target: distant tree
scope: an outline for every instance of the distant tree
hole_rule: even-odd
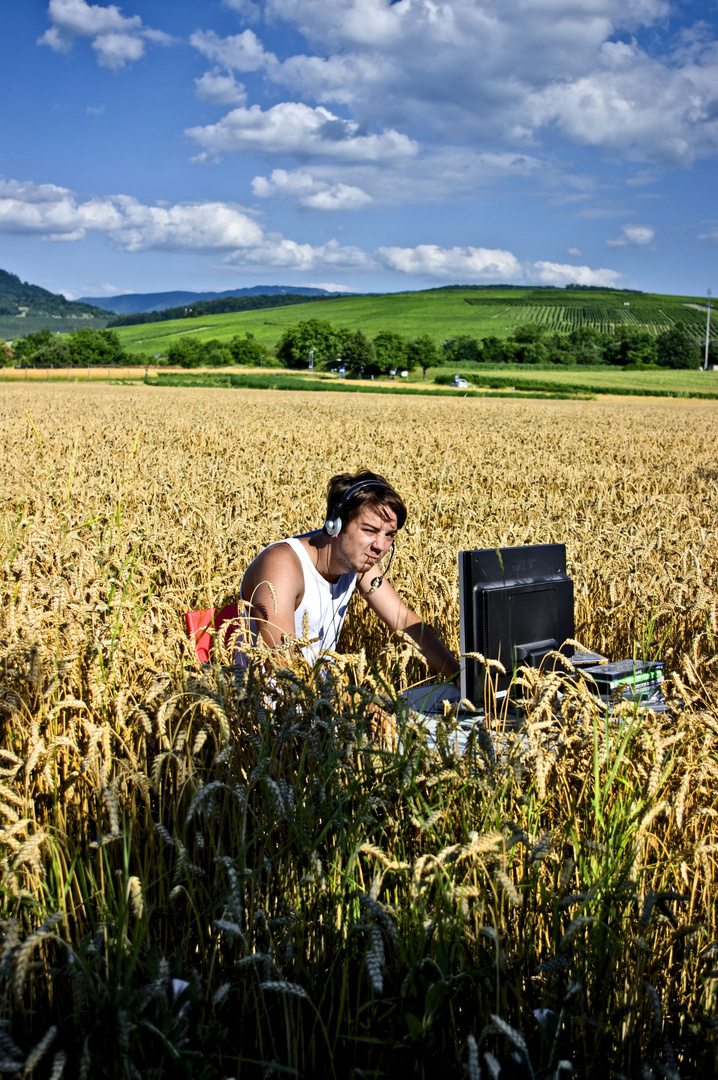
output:
[[[314,350],[314,365],[331,363],[339,354],[337,335],[329,322],[317,319],[311,319],[291,326],[284,331],[277,347],[277,356],[287,368],[302,368],[308,366],[310,350]]]
[[[484,363],[491,364],[499,364],[509,362],[513,357],[513,347],[508,345],[506,341],[501,339],[494,335],[491,335],[481,340],[481,357]]]
[[[549,362],[556,364],[571,365],[576,363],[575,354],[566,335],[555,333],[545,340],[546,349]]]
[[[508,339],[508,343],[514,346],[512,359],[521,364],[536,364],[549,362],[549,351],[545,339],[546,329],[538,323],[528,323],[517,327],[513,333]]]
[[[467,335],[461,335],[444,341],[441,351],[443,362],[448,365],[458,366],[479,361],[483,359],[477,340]]]
[[[89,366],[127,364],[135,361],[125,351],[117,334],[113,330],[81,328],[67,335],[54,334],[48,329],[42,329],[16,341],[13,348],[15,363],[21,366]]]
[[[603,343],[602,358],[604,363],[613,366],[620,365],[623,363],[621,351],[621,341],[616,337],[612,335],[607,335]]]
[[[202,342],[198,341],[196,337],[183,336],[178,339],[173,340],[170,344],[167,351],[167,363],[171,366],[178,366],[186,368],[193,368],[201,366],[204,358],[204,347]]]
[[[33,367],[43,368],[54,367],[67,367],[73,365],[73,360],[71,348],[66,338],[59,335],[53,335],[51,340],[34,353],[30,362]]]
[[[618,362],[623,366],[636,366],[640,367],[654,365],[657,359],[656,342],[656,337],[647,330],[633,329],[624,331],[619,335]]]
[[[251,334],[246,334],[244,338],[237,336],[233,337],[229,343],[228,349],[233,363],[248,366],[260,366],[260,364],[265,357],[266,351],[254,338]]]
[[[439,366],[441,362],[439,351],[433,339],[427,335],[423,335],[408,343],[406,351],[407,367],[411,370],[417,367],[421,367],[424,379],[427,371],[430,367]]]
[[[341,356],[345,366],[355,372],[369,375],[378,373],[376,352],[373,342],[360,330],[358,330],[343,342]]]
[[[594,328],[589,326],[581,326],[571,331],[566,338],[572,351],[575,363],[581,365],[588,365],[601,364],[604,359],[604,335]]]
[[[326,363],[326,367],[332,365],[335,361],[339,360],[343,361],[347,350],[351,348],[350,343],[353,336],[353,332],[347,328],[338,328],[334,331],[335,337],[335,350],[331,360]]]
[[[377,370],[373,373],[386,374],[391,370],[403,368],[406,363],[406,341],[403,336],[393,331],[384,330],[378,333],[373,340],[376,357],[375,366]]]
[[[657,363],[663,367],[677,369],[687,369],[699,367],[702,359],[700,347],[693,341],[687,328],[684,323],[678,323],[669,329],[659,334],[656,339],[656,353]]]
[[[78,366],[105,365],[115,365],[125,363],[127,359],[127,355],[116,332],[108,329],[98,330],[82,328],[71,333],[67,339],[70,349],[73,365]]]
[[[232,362],[232,354],[228,345],[219,341],[218,339],[212,339],[203,343],[202,344],[201,365],[207,367],[218,367],[230,365]]]
[[[56,336],[48,329],[42,329],[15,340],[13,344],[13,353],[16,364],[20,366],[34,366],[33,356],[41,350],[51,344]]]
[[[513,343],[514,354],[513,361],[520,364],[531,365],[547,363],[549,360],[549,350],[545,341],[538,341],[519,343]],[[508,345],[512,344],[509,338]]]
[[[542,341],[546,333],[545,327],[537,323],[527,323],[517,326],[510,338],[514,342],[522,344],[531,344]]]

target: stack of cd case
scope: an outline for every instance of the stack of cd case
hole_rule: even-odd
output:
[[[581,675],[589,677],[591,683],[595,685],[596,692],[603,698],[611,698],[620,696],[641,701],[652,697],[659,691],[663,678],[664,664],[659,661],[643,661],[628,659],[619,661],[585,667],[581,668]]]

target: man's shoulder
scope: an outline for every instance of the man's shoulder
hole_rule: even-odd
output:
[[[263,549],[248,566],[242,581],[242,595],[247,599],[257,596],[267,587],[272,591],[274,604],[290,598],[293,605],[304,592],[304,576],[302,566],[298,555],[286,541],[280,541]]]
[[[279,567],[301,570],[300,558],[294,546],[288,538],[271,544],[262,550],[256,557],[251,565],[258,568]]]

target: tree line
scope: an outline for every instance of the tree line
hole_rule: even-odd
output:
[[[23,367],[43,368],[66,367],[136,365],[147,364],[147,358],[142,354],[131,354],[125,350],[116,332],[105,329],[80,328],[66,335],[57,334],[48,329],[42,329],[13,341],[11,350],[4,359],[3,363]]]
[[[612,365],[632,368],[659,367],[679,369],[699,368],[703,358],[701,343],[692,338],[688,329],[682,322],[656,335],[640,328],[624,327],[609,335],[587,325],[560,335],[532,322],[519,327],[505,339],[493,335],[478,339],[462,334],[438,344],[427,334],[408,339],[396,331],[383,330],[371,338],[363,332],[334,327],[326,320],[312,319],[291,325],[283,333],[275,349],[265,347],[250,334],[223,342],[217,339],[201,341],[193,334],[174,339],[159,362],[185,368],[233,366],[307,368],[311,359],[317,368],[340,368],[368,376],[421,368],[425,376],[428,369],[445,365],[462,368],[479,364],[566,365]],[[127,352],[115,330],[82,328],[63,336],[44,329],[13,341],[12,352],[0,350],[0,364],[46,368],[61,367],[141,365],[149,363],[147,355]],[[711,342],[709,363],[717,363],[718,342]]]
[[[519,327],[508,337],[487,336],[481,339],[461,335],[445,340],[440,347],[427,334],[410,340],[393,331],[381,331],[371,340],[360,331],[335,329],[326,321],[313,319],[286,328],[277,347],[277,358],[289,368],[307,367],[311,350],[315,364],[329,368],[342,362],[346,368],[368,374],[386,374],[392,370],[422,368],[425,375],[427,368],[448,365],[460,368],[474,364],[571,365],[612,365],[624,367],[698,368],[703,358],[700,343],[693,339],[685,324],[679,323],[657,335],[641,328],[621,327],[616,334],[607,334],[588,326],[577,328],[567,334],[552,333],[539,324],[531,323]]]

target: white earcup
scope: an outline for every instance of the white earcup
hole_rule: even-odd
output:
[[[331,537],[337,536],[341,532],[342,526],[342,521],[341,517],[336,517],[327,519],[324,524],[324,528],[327,534]]]

